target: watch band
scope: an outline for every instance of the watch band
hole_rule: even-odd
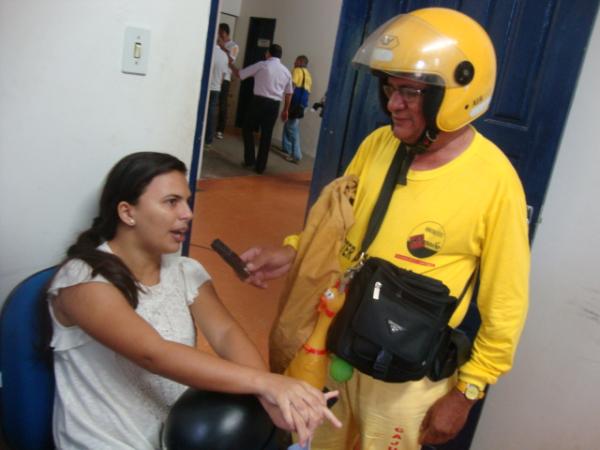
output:
[[[464,395],[467,399],[472,400],[477,400],[481,399],[485,396],[485,392],[477,386],[473,384],[468,383],[459,380],[456,385],[456,389]]]

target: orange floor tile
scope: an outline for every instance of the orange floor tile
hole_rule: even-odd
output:
[[[283,280],[272,281],[268,288],[263,290],[243,283],[237,279],[233,272],[209,247],[213,239],[218,238],[239,253],[254,245],[279,245],[285,236],[301,230],[307,205],[311,173],[301,173],[267,176],[252,176],[204,180],[199,181],[196,195],[189,256],[199,260],[212,276],[217,291],[223,302],[244,328],[266,359],[267,351],[268,333],[275,317],[280,291],[283,285]],[[200,347],[208,348],[201,337]]]

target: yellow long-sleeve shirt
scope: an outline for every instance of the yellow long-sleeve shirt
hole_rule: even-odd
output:
[[[436,278],[444,282],[455,296],[459,296],[471,274],[479,263],[480,286],[477,301],[482,323],[475,340],[471,359],[459,369],[459,379],[482,387],[496,382],[499,376],[511,369],[515,351],[525,320],[528,302],[529,248],[525,198],[519,178],[507,158],[494,144],[476,132],[473,141],[465,151],[452,161],[436,169],[423,171],[409,170],[407,186],[397,185],[378,235],[368,250],[369,255],[385,259],[400,267]],[[390,127],[386,126],[375,131],[364,140],[345,173],[359,176],[358,188],[354,207],[355,223],[350,229],[340,256],[341,268],[348,269],[360,246],[389,165],[399,144]],[[464,318],[471,297],[472,285],[450,321],[450,326],[458,326]],[[285,242],[294,246],[294,237]]]

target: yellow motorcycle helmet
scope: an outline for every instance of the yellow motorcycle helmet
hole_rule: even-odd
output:
[[[494,89],[496,74],[496,59],[493,45],[486,31],[475,21],[461,12],[450,9],[433,7],[416,10],[393,18],[381,26],[367,38],[354,57],[353,63],[369,68],[379,75],[408,78],[429,84],[432,88],[425,91],[424,110],[430,132],[457,130],[481,116],[488,109]]]

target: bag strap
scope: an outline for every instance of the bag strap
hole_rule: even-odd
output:
[[[296,105],[300,105],[302,108],[306,108],[303,104],[302,99],[300,95],[297,96],[301,98],[296,97],[297,92],[296,89],[300,89],[305,90],[305,75],[304,68],[300,68],[300,69],[302,73],[302,85],[300,86],[296,86],[294,89],[294,94],[292,98],[292,103]]]
[[[367,230],[363,239],[360,250],[355,258],[356,259],[364,255],[376,236],[382,223],[388,208],[391,197],[397,184],[406,184],[406,176],[414,155],[408,152],[407,146],[401,142],[398,147],[389,167],[368,225]]]
[[[460,295],[457,299],[457,304],[461,302],[467,291],[472,282],[476,279],[476,275],[478,271],[480,265],[476,265],[475,269],[474,269],[466,283]]]
[[[406,179],[408,170],[414,158],[414,152],[410,151],[407,145],[401,142],[398,147],[389,167],[371,216],[360,250],[354,258],[356,260],[363,260],[367,250],[375,238],[386,214],[392,195],[397,184],[406,185]],[[457,301],[461,301],[473,281],[478,270],[479,266],[477,265],[468,279]]]

